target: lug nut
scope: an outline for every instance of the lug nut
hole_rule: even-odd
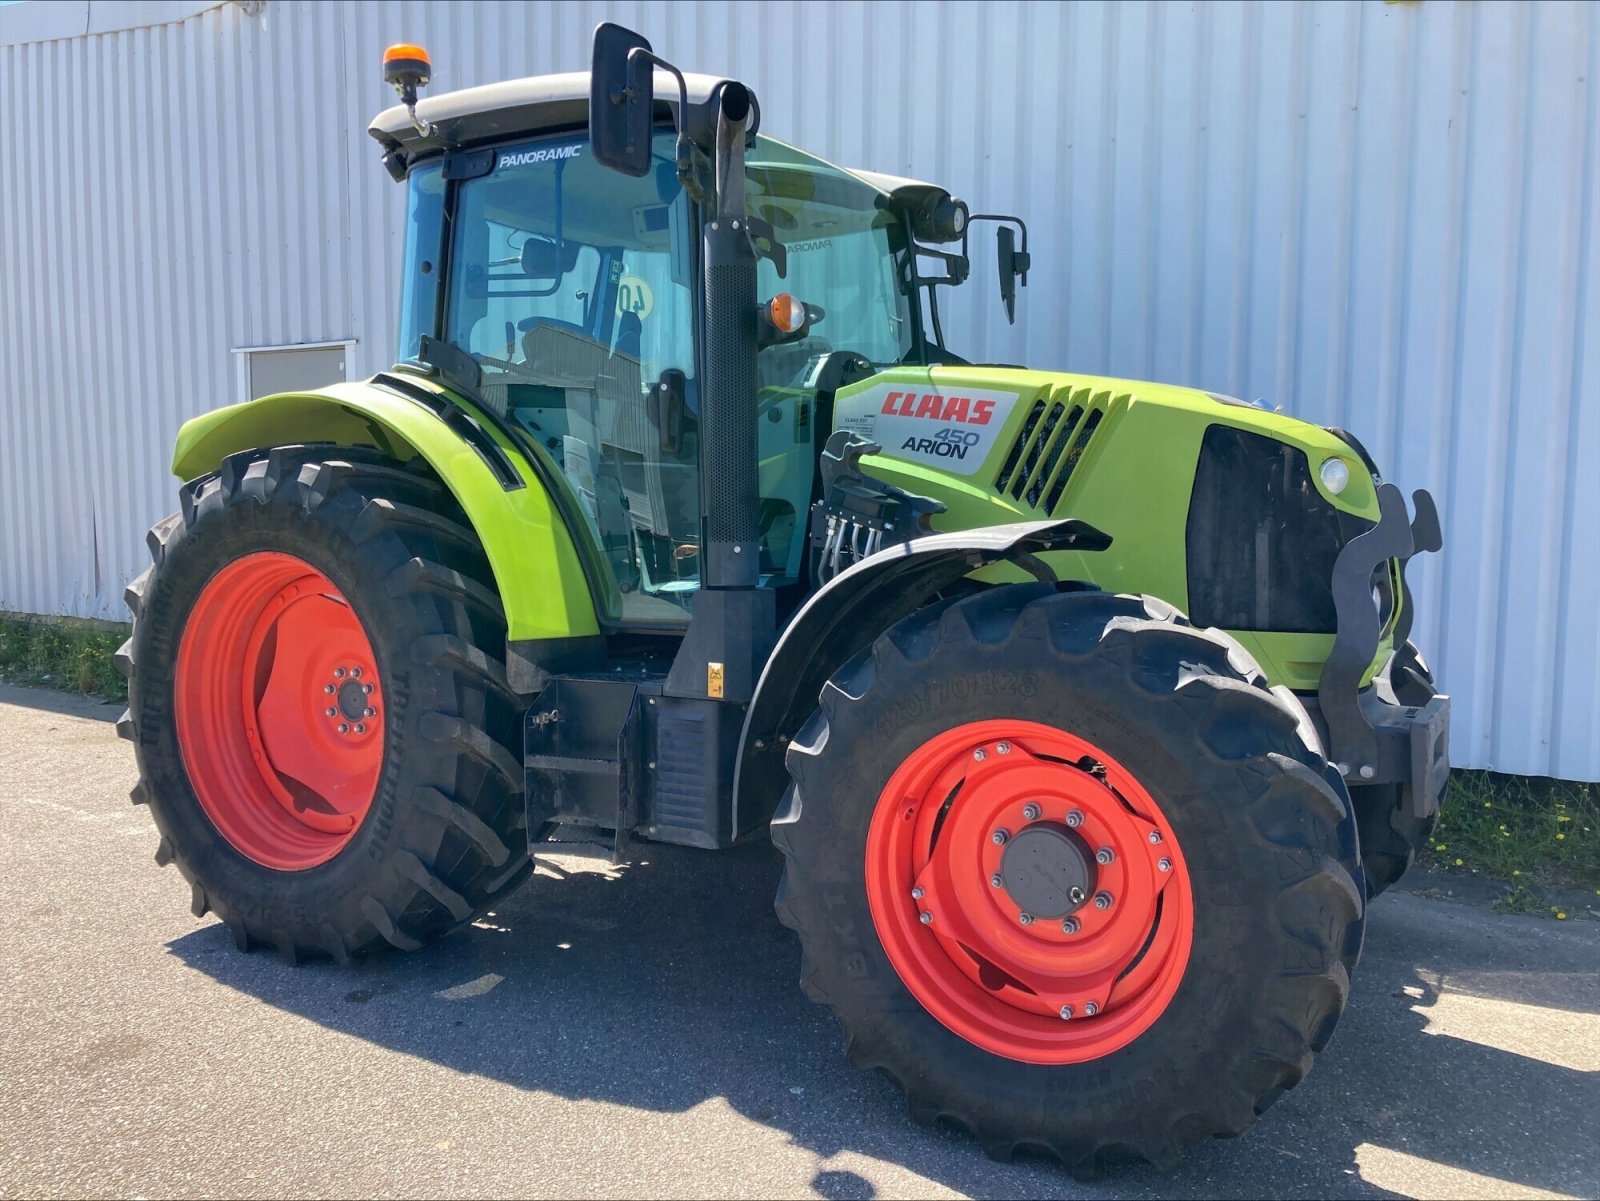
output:
[[[1085,1002],[1084,1010],[1085,1015],[1091,1017],[1096,1015],[1099,1011],[1099,1007],[1097,1003],[1093,1001]]]
[[[1172,862],[1169,858],[1163,857],[1158,861],[1158,870],[1164,873],[1169,872],[1172,866]]]
[[[359,666],[351,669],[350,674],[352,678],[360,678],[362,674],[362,670]]]
[[[374,708],[370,707],[366,707],[363,711],[363,716],[369,718],[375,716],[376,712]]]
[[[1030,802],[1024,806],[1022,811],[1025,819],[1029,821],[1037,820],[1041,816],[1042,810],[1038,804]]]
[[[1073,1016],[1073,1009],[1071,1005],[1062,1005],[1059,1012],[1060,1016],[1063,1020],[1070,1020]]]
[[[1000,888],[1003,882],[1001,875],[997,873],[991,876],[990,881],[991,887]]]
[[[997,753],[1002,755],[1010,753],[1011,748],[1009,742],[1002,741],[997,744],[996,749]]]
[[[933,913],[926,911],[922,911],[919,916],[919,919],[922,924],[930,924],[933,920]]]
[[[1100,847],[1096,853],[1096,860],[1098,864],[1105,865],[1112,863],[1115,857],[1113,851],[1108,847]]]
[[[337,709],[334,707],[328,707],[325,711],[325,715],[331,718],[337,716]]]
[[[335,686],[331,683],[324,686],[324,694],[333,694],[336,690]]]
[[[1163,841],[1162,836],[1159,831],[1152,830],[1148,836],[1148,840],[1152,845],[1159,844]]]
[[[348,674],[344,667],[335,667],[334,674],[335,679],[343,679]]]
[[[1067,814],[1066,820],[1066,824],[1070,827],[1076,828],[1082,825],[1084,817],[1081,811],[1074,809]]]
[[[911,897],[916,900],[920,900],[924,895],[924,889],[920,886],[915,886],[911,891]]]
[[[337,727],[338,733],[342,735],[349,733],[350,727],[348,723],[340,722]]]
[[[1035,919],[1031,913],[1023,912],[1019,914],[1019,922],[1024,926],[1028,926],[1034,923]]]
[[[1075,917],[1067,917],[1061,924],[1063,932],[1069,935],[1076,934],[1080,928],[1080,923]]]
[[[1094,898],[1094,904],[1097,909],[1102,910],[1106,910],[1111,907],[1113,900],[1111,894],[1104,892],[1098,892]]]
[[[980,762],[986,759],[987,755],[984,749],[980,748],[973,751],[973,759]]]
[[[373,690],[373,685],[369,683],[361,686],[364,694],[371,694]]]
[[[356,734],[364,734],[367,728],[365,723],[359,722],[353,727]]]
[[[991,836],[992,842],[996,845],[1004,845],[1007,841],[1009,837],[1009,832],[1002,828],[994,831]]]

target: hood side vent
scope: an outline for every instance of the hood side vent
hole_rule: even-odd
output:
[[[1054,513],[1078,464],[1082,459],[1105,413],[1104,407],[1096,407],[1090,413],[1077,432],[1070,449],[1066,455],[1059,474],[1050,487],[1045,506],[1047,512]],[[1104,403],[1104,397],[1096,397],[1097,402]]]
[[[996,490],[1005,493],[1015,470],[1034,434],[1045,410],[1045,403],[1042,399],[1035,401],[1023,424],[1021,431],[1009,451],[995,482]],[[1021,483],[1019,482],[1014,495],[1020,495]]]
[[[1041,458],[1038,471],[1032,478],[1025,491],[1026,500],[1031,505],[1037,507],[1049,481],[1056,472],[1064,453],[1072,441],[1073,435],[1083,417],[1083,405],[1075,405],[1063,420],[1059,422],[1058,436],[1051,440],[1048,430],[1042,440],[1049,443]],[[1065,412],[1065,404],[1057,403],[1052,410],[1052,417]]]

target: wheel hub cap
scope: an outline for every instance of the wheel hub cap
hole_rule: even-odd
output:
[[[1037,918],[1060,919],[1078,909],[1095,891],[1097,875],[1093,852],[1084,841],[1064,824],[1041,821],[1027,827],[1008,841],[1001,856],[1000,873],[1004,890],[1019,910]]]

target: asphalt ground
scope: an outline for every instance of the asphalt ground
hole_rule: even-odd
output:
[[[960,1132],[915,1127],[890,1083],[849,1069],[833,1019],[799,994],[797,946],[770,909],[779,866],[769,848],[717,854],[648,846],[640,863],[614,871],[600,857],[562,856],[477,925],[417,954],[293,968],[266,954],[241,955],[214,919],[194,920],[178,873],[152,864],[155,836],[144,811],[128,804],[134,757],[112,728],[117,708],[47,692],[0,687],[0,1195],[546,1196],[1477,1197],[1600,1195],[1600,923],[1559,923],[1399,893],[1374,904],[1350,1010],[1315,1071],[1241,1139],[1197,1147],[1174,1174],[1129,1167],[1084,1185],[1048,1161],[992,1162]]]

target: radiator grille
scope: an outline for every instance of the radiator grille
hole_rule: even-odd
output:
[[[1194,624],[1240,630],[1333,634],[1338,622],[1330,585],[1337,556],[1345,544],[1373,524],[1335,508],[1316,489],[1305,452],[1270,437],[1224,425],[1212,425],[1205,434],[1196,471],[1186,527],[1188,608]]]
[[[1078,463],[1083,459],[1103,418],[1111,395],[1080,389],[1059,399],[1035,401],[1004,461],[994,485],[998,491],[1046,513],[1053,513],[1063,498]]]

